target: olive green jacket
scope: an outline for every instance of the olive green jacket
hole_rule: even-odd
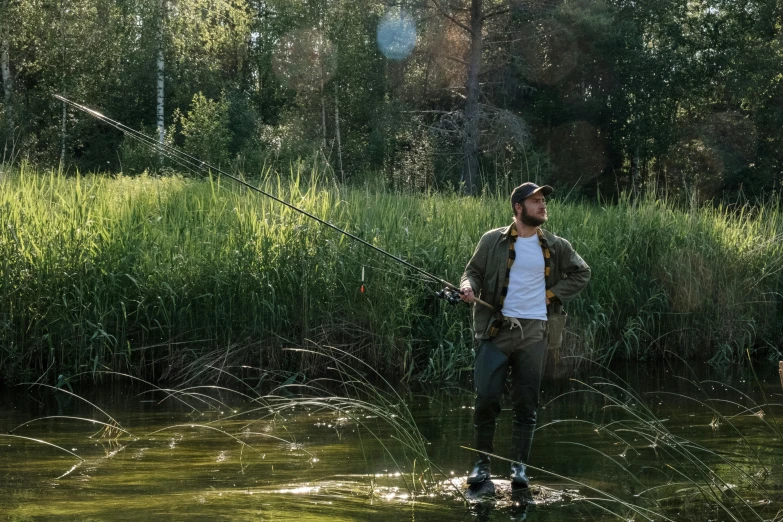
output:
[[[461,279],[461,286],[469,282],[476,296],[498,309],[496,312],[477,304],[473,308],[474,331],[477,339],[486,339],[489,326],[499,313],[499,302],[504,283],[508,257],[510,235],[512,225],[491,230],[483,235]],[[574,298],[588,283],[591,273],[590,268],[576,252],[568,241],[542,229],[542,244],[550,250],[550,273],[546,280],[547,295],[551,303],[547,308],[548,320],[550,324],[550,345],[559,346],[566,317],[561,304]],[[552,327],[560,330],[552,333]]]

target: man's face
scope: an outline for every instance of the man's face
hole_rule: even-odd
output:
[[[545,197],[539,192],[525,199],[521,204],[516,205],[518,216],[524,225],[535,227],[539,226],[546,222],[548,217],[547,213]]]

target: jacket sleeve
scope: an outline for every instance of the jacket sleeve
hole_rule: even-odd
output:
[[[484,234],[480,240],[471,259],[468,263],[460,281],[460,287],[462,287],[466,281],[470,283],[471,288],[477,297],[480,293],[486,272],[487,260],[489,253],[489,234]]]
[[[563,240],[562,254],[558,256],[559,260],[559,270],[563,278],[547,290],[563,303],[571,300],[576,297],[581,290],[586,286],[591,276],[591,269],[583,259],[577,253],[567,240]]]

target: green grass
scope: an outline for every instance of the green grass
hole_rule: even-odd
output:
[[[453,308],[432,298],[438,288],[357,243],[265,197],[236,187],[231,180],[139,177],[69,176],[22,167],[0,177],[0,367],[7,382],[24,381],[47,372],[44,381],[55,382],[58,377],[111,369],[154,380],[197,375],[206,367],[244,365],[317,374],[320,362],[306,352],[284,351],[284,347],[339,346],[394,379],[442,379],[471,365],[471,335],[468,307]],[[682,210],[665,201],[625,201],[609,206],[551,201],[549,230],[568,238],[594,270],[588,290],[567,307],[570,315],[564,352],[606,361],[613,358],[651,356],[668,347],[685,357],[725,362],[741,360],[745,350],[763,350],[776,358],[783,341],[783,213],[778,202],[755,208],[706,207]],[[292,173],[284,178],[269,174],[260,182],[267,190],[455,284],[482,232],[511,221],[506,197],[465,198],[451,194],[411,194],[338,186],[316,173]],[[362,265],[366,267],[366,294],[360,294]]]

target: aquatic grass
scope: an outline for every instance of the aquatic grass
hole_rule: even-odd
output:
[[[703,447],[682,439],[674,437],[667,429],[656,426],[651,426],[650,422],[636,416],[634,423],[624,428],[615,428],[616,433],[625,432],[640,437],[648,442],[650,447],[667,453],[667,457],[683,468],[679,469],[672,464],[666,463],[666,467],[676,473],[696,487],[705,499],[709,502],[715,503],[735,520],[739,520],[729,510],[736,506],[726,506],[718,492],[714,489],[716,485],[722,492],[730,488],[729,484],[719,476],[713,472],[707,464],[691,450],[701,452],[717,458],[721,462],[728,465],[747,479],[749,485],[759,493],[763,493],[758,483],[749,475],[725,458]],[[693,470],[687,472],[683,471],[684,466],[692,464]],[[748,508],[752,509],[742,496],[738,497]],[[641,421],[641,425],[635,423]]]
[[[133,438],[131,433],[124,429],[113,423],[108,423],[89,418],[60,415],[55,415],[53,416],[48,416],[38,417],[25,422],[9,430],[8,433],[10,434],[19,429],[32,423],[50,419],[60,419],[81,421],[100,425],[104,427],[107,433],[115,432],[119,435],[121,433]]]
[[[293,382],[290,378],[279,383],[263,394],[247,381],[257,379],[233,375],[229,370],[249,371],[255,369],[246,367],[240,368],[213,367],[207,368],[219,376],[215,380],[228,379],[235,385],[242,385],[249,393],[226,386],[212,385],[185,386],[174,388],[164,388],[145,382],[151,389],[141,392],[139,396],[151,393],[163,395],[162,400],[171,399],[189,405],[197,415],[203,413],[194,403],[216,413],[215,406],[223,408],[218,418],[210,422],[177,424],[151,432],[148,436],[179,428],[209,429],[248,445],[239,438],[257,435],[290,445],[295,445],[311,458],[316,459],[311,452],[295,443],[269,433],[250,430],[255,424],[283,418],[284,412],[306,409],[316,414],[322,411],[334,412],[347,418],[374,440],[391,460],[412,495],[416,493],[416,481],[406,478],[406,468],[416,475],[416,462],[425,463],[425,468],[418,473],[429,478],[426,482],[433,484],[429,460],[426,455],[426,445],[405,402],[390,383],[366,364],[346,352],[334,347],[320,347],[312,350],[302,350],[325,360],[338,375],[334,378],[321,378],[301,383]],[[379,423],[394,428],[390,439],[400,444],[403,459],[399,462],[395,451],[377,431]],[[209,394],[226,393],[245,402],[244,406],[237,407]],[[220,425],[251,417],[230,431]],[[386,385],[380,388],[368,380],[369,373]],[[135,381],[143,381],[135,377],[111,372],[105,372],[116,377],[129,377]],[[345,396],[334,395],[336,388],[346,392]],[[377,426],[370,426],[368,419],[372,419]],[[253,446],[247,445],[254,451],[258,452]]]
[[[419,491],[419,485],[424,492],[435,486],[433,469],[447,480],[447,475],[430,460],[427,454],[427,442],[422,436],[404,399],[384,377],[370,366],[346,351],[333,347],[317,347],[312,349],[292,349],[288,350],[308,354],[323,360],[335,377],[323,377],[296,383],[290,379],[275,386],[265,394],[259,394],[248,407],[213,422],[225,422],[242,419],[247,419],[235,432],[244,434],[253,433],[249,431],[255,424],[273,419],[282,419],[287,411],[308,411],[312,416],[325,412],[334,413],[354,425],[364,455],[364,435],[374,441],[399,475],[410,495],[415,496]],[[242,378],[228,372],[227,368],[220,367],[213,370],[250,390],[257,391],[249,382],[253,377]],[[369,468],[366,477],[370,477],[372,490],[373,473]],[[381,436],[389,428],[392,433]],[[230,370],[249,370],[245,367]],[[458,495],[462,496],[462,492],[455,488]],[[391,442],[397,444],[393,449]]]
[[[345,414],[354,422],[363,428],[378,442],[393,461],[395,466],[402,472],[402,468],[392,453],[374,431],[354,412],[359,411],[383,422],[394,429],[393,438],[414,454],[412,459],[405,458],[411,463],[418,459],[427,463],[426,441],[421,435],[406,403],[393,386],[368,364],[345,351],[334,347],[321,347],[320,351],[300,349],[292,350],[311,354],[324,359],[337,376],[332,379],[318,379],[302,384],[283,384],[266,396],[268,402],[279,400],[283,405],[274,407],[269,411],[275,413],[298,406],[305,406],[323,408]],[[277,397],[275,393],[290,388],[296,388],[296,397]],[[326,387],[327,383],[339,386],[345,392],[345,396],[336,396]],[[370,382],[367,374],[372,375],[382,383],[382,388]],[[306,391],[308,395],[301,397],[302,391]],[[428,468],[424,474],[431,474]]]
[[[31,388],[35,386],[55,391],[59,393],[62,393],[75,398],[87,404],[105,416],[110,422],[110,424],[119,429],[122,429],[121,424],[108,413],[95,404],[75,393],[74,392],[46,384],[42,383],[22,383],[22,385],[27,385]]]
[[[181,428],[198,429],[209,430],[214,431],[229,438],[240,444],[243,449],[246,448],[263,457],[263,454],[252,446],[243,441],[236,436],[214,426],[194,423],[189,423],[187,424],[177,424],[165,427],[147,434],[147,436],[152,436],[169,430]],[[264,433],[249,433],[249,434],[267,437],[279,441],[290,444],[290,442],[278,437]],[[310,453],[303,449],[307,453],[312,457]]]
[[[46,446],[52,447],[70,455],[77,458],[83,462],[85,459],[73,452],[67,449],[60,446],[44,440],[28,437],[18,435],[8,434],[0,434],[0,437],[8,438],[27,441],[32,442]]]
[[[152,388],[138,394],[137,397],[150,393],[162,394],[162,401],[170,400],[188,406],[192,414],[203,415],[208,412],[223,418],[208,423],[198,422],[177,423],[146,433],[142,439],[121,427],[118,421],[93,402],[74,392],[39,383],[36,386],[54,393],[61,393],[78,400],[106,416],[112,422],[103,422],[96,419],[67,415],[46,415],[29,420],[11,429],[5,437],[34,442],[54,447],[79,458],[83,462],[84,458],[54,443],[41,439],[12,434],[19,429],[28,428],[39,422],[49,420],[61,420],[102,425],[105,430],[101,438],[108,436],[111,442],[117,442],[121,436],[127,437],[123,445],[104,457],[109,458],[143,440],[148,441],[152,438],[167,431],[188,429],[214,432],[240,444],[243,452],[247,449],[263,459],[265,455],[253,444],[246,442],[241,438],[255,436],[285,444],[303,452],[311,459],[315,459],[314,455],[309,451],[284,438],[265,432],[252,432],[246,429],[241,429],[235,432],[215,424],[229,420],[237,415],[224,415],[220,408],[230,412],[234,411],[225,401],[213,395],[225,393],[254,404],[262,404],[266,411],[265,397],[252,397],[237,390],[221,386],[205,385],[175,388],[163,388],[130,375],[108,371],[113,378],[127,378],[133,381],[139,381]],[[75,467],[57,478],[62,478],[74,471]],[[246,467],[239,458],[243,471]]]
[[[579,388],[557,396],[548,403],[565,400],[576,394],[591,394],[599,399],[602,420],[572,419],[558,419],[540,426],[537,431],[548,430],[555,425],[588,424],[599,438],[595,441],[575,440],[559,440],[555,443],[588,448],[604,456],[607,462],[607,471],[620,467],[624,474],[631,475],[640,491],[630,490],[634,497],[621,500],[625,509],[639,500],[652,503],[649,507],[658,515],[680,520],[691,519],[682,513],[696,494],[704,503],[696,503],[719,511],[731,520],[766,520],[761,511],[774,493],[764,484],[770,471],[756,445],[752,444],[736,421],[743,420],[720,411],[719,407],[732,406],[742,411],[757,411],[777,405],[756,404],[748,394],[741,395],[753,403],[749,408],[729,400],[710,396],[704,386],[715,381],[696,381],[678,376],[678,380],[692,386],[703,398],[695,397],[685,392],[656,391],[645,394],[652,398],[671,396],[700,405],[714,420],[709,424],[714,431],[729,428],[723,439],[736,439],[742,442],[742,446],[735,446],[729,451],[705,447],[671,431],[667,424],[679,425],[671,419],[661,419],[654,413],[646,400],[623,380],[604,366],[598,365],[610,377],[592,377],[592,384],[572,378]],[[776,426],[761,422],[774,440],[781,440]],[[541,473],[572,482],[573,478],[563,477],[550,470],[532,468]],[[648,476],[653,472],[667,476],[666,484],[660,484],[661,479]],[[624,450],[617,457],[615,447],[619,441]],[[603,434],[610,435],[611,445],[601,439]],[[590,484],[589,478],[579,478],[580,483]],[[635,457],[629,459],[628,450],[633,450]]]
[[[709,393],[712,380],[677,379],[705,397],[691,397],[687,391],[670,392],[680,398],[688,398],[704,407],[705,414],[719,417],[714,448],[699,444],[673,431],[671,425],[684,426],[655,412],[651,402],[661,396],[660,392],[640,393],[607,367],[597,366],[606,375],[571,381],[577,388],[553,398],[547,405],[557,401],[571,402],[576,393],[596,398],[595,417],[556,419],[537,428],[553,446],[597,453],[605,461],[600,470],[612,479],[608,485],[592,474],[595,464],[584,475],[568,476],[551,467],[529,467],[537,473],[532,489],[537,496],[546,489],[541,478],[546,476],[580,488],[571,498],[622,520],[703,520],[705,511],[716,513],[721,520],[770,520],[769,512],[775,506],[763,503],[775,493],[774,484],[765,485],[769,470],[749,439],[747,447],[732,445],[728,450],[720,445],[717,436],[736,438],[749,428],[762,427],[775,435],[775,426],[755,417],[730,415],[720,410],[733,407],[742,412],[776,407],[765,402],[756,405],[749,393],[739,392],[752,405],[739,404]],[[326,377],[293,380],[278,372],[265,381],[265,391],[257,387],[262,368],[218,366],[209,369],[214,380],[225,384],[205,385],[184,385],[169,389],[150,384],[149,393],[161,394],[162,400],[195,405],[192,417],[205,419],[197,422],[179,421],[127,442],[124,449],[172,431],[212,432],[241,445],[240,473],[244,474],[249,467],[270,465],[261,456],[272,454],[277,461],[289,459],[275,447],[254,439],[258,437],[293,450],[291,460],[304,459],[316,471],[321,440],[296,439],[286,425],[292,417],[330,419],[346,434],[357,432],[348,441],[335,434],[340,444],[361,444],[367,472],[357,477],[370,483],[350,493],[374,498],[377,466],[372,457],[379,449],[389,461],[412,499],[444,494],[443,488],[451,488],[462,501],[464,477],[452,480],[428,457],[427,444],[408,406],[409,400],[394,383],[344,349],[316,346],[308,349],[291,349],[321,360]],[[572,433],[554,428],[570,425],[581,427]],[[245,449],[260,458],[243,462]],[[758,464],[762,465],[758,477],[752,468]],[[187,441],[192,435],[184,435],[180,440]],[[738,390],[727,388],[734,395]]]
[[[612,505],[620,506],[625,508],[635,515],[641,516],[647,520],[652,520],[659,519],[674,522],[674,519],[669,518],[663,513],[657,513],[651,509],[643,507],[621,498],[613,494],[592,486],[585,481],[579,480],[536,467],[531,465],[526,465],[529,469],[560,479],[588,490],[601,496],[596,498],[584,497],[580,497],[578,501],[585,501],[622,520],[628,520],[628,515],[625,513],[619,513],[596,502],[608,502]],[[491,458],[510,463],[514,462],[513,460],[497,455],[490,453]],[[474,452],[479,452],[475,448],[463,447],[463,449]]]
[[[472,361],[470,311],[467,306],[450,307],[432,296],[440,288],[344,237],[269,199],[215,176],[202,180],[180,177],[119,177],[41,172],[24,165],[0,179],[0,365],[7,382],[20,382],[49,369],[52,376],[99,375],[105,369],[132,374],[151,381],[178,380],[183,376],[207,378],[204,367],[247,365],[310,375],[320,369],[314,357],[281,349],[316,344],[343,347],[382,372],[406,380],[457,380]],[[549,229],[568,238],[593,268],[593,279],[585,291],[567,307],[570,315],[563,352],[609,363],[614,358],[658,357],[667,347],[677,347],[686,358],[701,357],[718,364],[744,361],[745,349],[778,358],[783,339],[783,213],[777,200],[758,207],[709,206],[687,209],[653,198],[623,199],[612,205],[551,201]],[[456,284],[481,234],[511,221],[506,197],[487,194],[472,199],[449,193],[416,194],[339,185],[324,173],[298,165],[286,174],[265,170],[254,184]],[[359,291],[364,266],[366,293]]]
[[[304,446],[267,432],[254,429],[257,424],[279,423],[277,429],[285,430],[285,413],[306,410],[311,414],[334,413],[355,427],[360,441],[363,434],[373,440],[389,461],[411,496],[435,487],[436,483],[432,475],[434,468],[447,479],[447,475],[429,461],[426,444],[404,400],[391,384],[369,366],[345,351],[332,347],[318,347],[310,350],[295,349],[323,359],[336,374],[335,378],[319,378],[304,382],[282,381],[263,394],[249,383],[256,381],[255,377],[232,375],[231,369],[246,373],[253,368],[212,367],[208,369],[220,376],[215,379],[230,380],[234,386],[241,385],[247,392],[220,385],[187,386],[170,389],[153,386],[147,393],[163,394],[163,400],[171,399],[190,404],[199,404],[220,416],[207,423],[179,423],[148,433],[148,437],[172,430],[187,428],[212,430],[241,443],[258,454],[256,447],[242,440],[248,437],[258,436],[281,442],[304,452],[312,462],[318,462],[316,456]],[[244,402],[243,406],[233,406],[209,394],[226,393]],[[365,478],[375,476],[369,468]],[[371,377],[379,381],[381,386],[370,381]],[[223,411],[217,412],[215,406],[223,407]],[[385,433],[391,427],[392,433]]]
[[[205,404],[210,404],[214,402],[227,409],[231,409],[229,405],[219,400],[205,394],[199,393],[194,393],[193,390],[209,390],[223,392],[227,392],[231,394],[236,395],[248,400],[253,401],[258,399],[241,392],[225,386],[207,385],[201,385],[184,388],[161,390],[166,392],[173,397],[181,395],[184,395],[188,397],[194,397],[205,398]]]

